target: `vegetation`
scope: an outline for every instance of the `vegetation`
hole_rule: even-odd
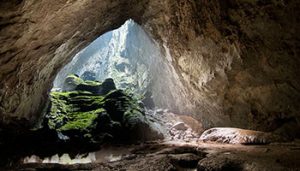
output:
[[[122,90],[117,90],[111,78],[108,82],[110,83],[102,83],[95,81],[84,81],[75,75],[71,75],[67,77],[66,82],[68,91],[58,92],[51,92],[51,107],[46,117],[48,127],[71,139],[77,138],[78,139],[88,139],[91,141],[100,141],[103,135],[108,135],[113,138],[120,138],[117,136],[126,135],[122,131],[130,129],[140,122],[144,122],[144,109],[142,104],[133,95]],[[78,90],[77,86],[86,85],[85,89]],[[97,86],[97,89],[91,89],[90,86]],[[74,87],[70,86],[70,82],[76,84]],[[103,94],[103,89],[107,89],[104,92],[108,91],[108,93]]]

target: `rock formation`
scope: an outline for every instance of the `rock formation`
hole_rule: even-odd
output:
[[[133,95],[116,88],[113,79],[107,79],[102,82],[87,80],[85,81],[75,75],[69,75],[66,79],[63,92],[50,92],[50,108],[45,117],[44,125],[45,129],[55,130],[58,134],[60,139],[65,140],[95,143],[102,143],[107,140],[114,141],[118,140],[120,141],[133,142],[160,139],[158,138],[163,138],[159,133],[151,128],[150,123],[145,116],[145,111],[144,107]]]
[[[96,0],[92,1],[86,0],[62,1],[6,0],[0,2],[0,38],[1,42],[0,53],[0,117],[2,126],[8,123],[18,126],[13,129],[32,126],[39,118],[45,105],[54,79],[59,70],[70,61],[73,56],[101,34],[121,26],[127,19],[131,18],[141,25],[143,29],[157,41],[166,58],[172,65],[180,83],[184,88],[175,97],[190,104],[179,106],[179,110],[192,115],[203,123],[203,127],[222,126],[231,126],[266,131],[273,131],[294,136],[299,136],[300,85],[299,76],[300,72],[299,68],[300,62],[298,57],[299,51],[299,0],[282,1],[278,0],[268,1],[255,0],[251,1],[243,0],[201,0],[197,1],[177,0]]]
[[[258,131],[249,130],[234,128],[210,128],[212,129],[207,130],[200,136],[200,140],[206,142],[208,141],[221,143],[238,144],[267,144],[277,142],[282,142],[286,141],[285,138],[269,133]]]

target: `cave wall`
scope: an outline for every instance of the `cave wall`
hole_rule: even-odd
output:
[[[202,120],[205,126],[233,126],[268,131],[275,131],[279,133],[286,133],[299,136],[299,99],[300,95],[299,74],[299,33],[299,1],[274,1],[220,0],[206,1],[163,1],[154,8],[164,11],[163,15],[151,19],[146,22],[145,27],[152,31],[153,35],[161,38],[163,44],[167,44],[170,49],[177,71],[180,75],[188,93],[186,96],[194,105],[192,112],[194,116]]]
[[[299,135],[299,104],[300,96],[299,67],[300,61],[298,57],[299,51],[299,2],[295,0],[269,0],[265,1],[257,0],[166,0],[162,1],[154,0],[131,1],[119,0],[97,0],[93,1],[85,0],[66,0],[52,1],[16,0],[14,1],[1,1],[0,12],[0,38],[1,42],[0,55],[0,114],[2,122],[13,121],[20,119],[27,119],[24,123],[29,124],[35,121],[42,108],[53,80],[59,69],[68,62],[73,55],[98,36],[121,25],[127,18],[132,18],[136,21],[159,42],[162,50],[170,60],[184,87],[178,97],[191,102],[189,106],[183,105],[178,107],[186,114],[191,114],[203,122],[205,127],[220,126],[233,126],[268,131],[274,131]]]
[[[17,122],[17,126],[21,123],[25,125],[30,125],[35,122],[47,99],[48,92],[52,86],[53,80],[58,70],[68,62],[73,55],[101,34],[118,27],[128,18],[128,12],[139,16],[141,8],[128,8],[129,4],[134,3],[141,7],[145,5],[143,1],[98,0],[94,1],[85,0],[71,1],[64,0],[54,1],[17,0],[13,1],[4,0],[0,2],[1,29],[0,36],[1,43],[0,54],[0,71],[0,103],[1,122]]]

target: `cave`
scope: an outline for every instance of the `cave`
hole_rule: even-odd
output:
[[[298,170],[300,157],[300,95],[299,24],[299,12],[300,2],[296,0],[255,0],[251,1],[243,0],[165,0],[161,1],[153,0],[72,0],[50,1],[18,0],[1,0],[0,8],[0,170]]]
[[[54,81],[52,90],[58,90],[63,88],[64,81],[68,74],[75,74],[79,76],[84,80],[86,76],[92,77],[91,80],[104,80],[108,78],[112,78],[119,89],[127,89],[138,95],[145,96],[143,102],[146,108],[152,109],[155,108],[167,109],[176,113],[183,113],[188,105],[182,105],[184,99],[179,97],[181,97],[180,92],[183,88],[183,86],[180,82],[179,77],[175,71],[172,62],[169,51],[165,46],[161,49],[156,41],[135,22],[131,19],[130,19],[117,29],[106,33],[100,36],[81,51],[76,54],[69,63],[60,70]],[[187,101],[185,104],[189,104]]]

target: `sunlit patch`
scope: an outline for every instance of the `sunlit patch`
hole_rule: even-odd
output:
[[[110,155],[106,158],[109,162],[113,162],[118,161],[122,159],[122,156],[121,155],[117,155],[117,156],[110,154],[112,155]]]
[[[94,152],[92,152],[85,155],[80,155],[74,156],[76,157],[72,159],[69,155],[70,154],[63,154],[60,156],[57,154],[50,157],[40,158],[39,156],[33,155],[25,157],[23,161],[24,164],[33,163],[43,163],[62,164],[84,164],[91,163],[96,161],[96,157]]]

